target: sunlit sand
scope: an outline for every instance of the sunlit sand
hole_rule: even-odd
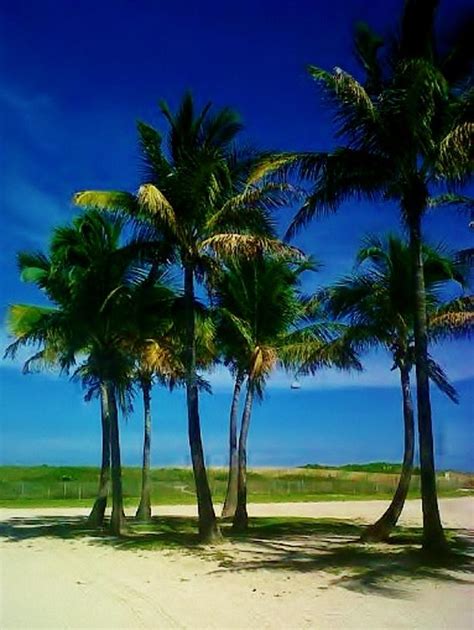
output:
[[[0,624],[2,628],[403,628],[471,628],[473,619],[474,579],[470,570],[410,569],[410,563],[397,565],[397,554],[406,554],[406,547],[370,546],[350,545],[354,538],[343,524],[370,522],[384,510],[385,501],[354,501],[298,504],[254,504],[249,507],[252,516],[294,516],[332,519],[338,526],[322,524],[319,534],[309,535],[296,531],[278,539],[267,540],[256,537],[225,543],[215,548],[173,549],[133,549],[89,537],[73,538],[47,536],[47,524],[86,515],[88,510],[72,508],[1,509],[1,611]],[[466,497],[458,499],[442,499],[440,503],[445,526],[459,530],[467,538],[474,535],[474,498]],[[408,501],[400,524],[408,527],[418,527],[422,524],[419,501]],[[156,515],[194,515],[194,506],[161,506],[154,509]]]

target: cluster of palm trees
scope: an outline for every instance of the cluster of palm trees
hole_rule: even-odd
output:
[[[473,90],[469,83],[470,47],[463,30],[448,50],[436,42],[434,26],[437,2],[406,1],[399,34],[387,43],[363,24],[356,28],[356,51],[365,76],[361,83],[338,67],[332,73],[311,66],[310,73],[323,88],[335,113],[337,146],[332,152],[265,153],[239,147],[237,140],[242,127],[236,112],[228,108],[214,112],[209,104],[199,111],[187,92],[175,114],[162,102],[161,111],[167,126],[166,139],[150,124],[137,124],[144,177],[138,191],[82,191],[73,200],[82,211],[69,227],[55,229],[47,255],[24,253],[18,256],[22,279],[38,284],[53,306],[14,305],[10,310],[10,328],[15,340],[7,351],[13,355],[20,345],[39,345],[26,367],[56,364],[82,381],[89,397],[100,395],[103,439],[100,491],[89,520],[95,525],[103,524],[110,476],[112,489],[111,531],[117,535],[124,531],[118,411],[128,412],[134,392],[142,391],[145,416],[142,498],[136,515],[143,519],[151,516],[150,481],[151,392],[153,383],[186,388],[189,443],[195,480],[201,540],[212,541],[221,537],[205,466],[199,411],[199,390],[208,387],[204,375],[217,361],[226,364],[235,378],[230,412],[228,489],[223,512],[239,530],[247,527],[246,490],[247,440],[254,396],[263,396],[266,381],[276,365],[297,373],[314,373],[318,368],[361,369],[360,354],[372,345],[387,347],[400,374],[403,397],[405,448],[403,472],[391,507],[367,533],[368,538],[385,538],[399,517],[408,488],[414,453],[414,412],[409,375],[415,367],[425,550],[438,551],[446,548],[437,502],[429,383],[430,379],[454,400],[457,394],[428,352],[428,341],[471,332],[473,299],[463,296],[447,303],[442,300],[444,282],[466,283],[462,267],[445,254],[422,243],[422,218],[430,206],[470,204],[457,191],[472,175]],[[394,236],[365,243],[358,256],[358,266],[353,275],[311,296],[302,295],[300,274],[316,269],[314,263],[287,241],[317,215],[336,211],[342,202],[353,197],[367,197],[379,212],[384,201],[397,202],[409,242]],[[274,211],[300,200],[304,196],[284,242],[276,236]],[[237,409],[244,389],[245,397],[239,435]]]

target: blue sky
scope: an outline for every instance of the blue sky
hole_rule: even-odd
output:
[[[74,191],[86,188],[136,189],[140,180],[135,125],[137,118],[161,126],[156,104],[163,97],[174,107],[185,89],[191,88],[200,104],[211,100],[216,106],[231,105],[240,112],[245,124],[244,139],[261,147],[294,150],[331,148],[333,142],[331,119],[304,67],[309,63],[357,71],[352,58],[351,32],[354,21],[362,18],[385,33],[394,24],[401,1],[334,0],[330,3],[300,2],[179,3],[83,0],[72,9],[55,1],[28,0],[9,3],[2,8],[0,118],[3,150],[0,159],[2,298],[2,322],[7,303],[42,301],[35,288],[19,282],[14,255],[20,249],[44,249],[52,226],[69,221],[75,212],[69,201]],[[271,380],[266,401],[256,408],[250,440],[250,462],[256,465],[289,465],[314,461],[333,463],[401,458],[401,419],[397,378],[386,355],[378,353],[367,358],[365,372],[359,376],[326,371],[314,379],[306,379],[298,393],[290,390],[291,377],[279,373]],[[19,362],[0,363],[1,428],[0,463],[96,463],[99,458],[97,403],[84,404],[80,387],[52,374],[21,376]],[[322,271],[307,281],[307,290],[332,281],[350,270],[357,247],[364,234],[400,229],[396,207],[346,202],[338,214],[311,225],[295,242],[323,263]],[[473,427],[472,423],[474,367],[466,341],[436,348],[435,354],[458,387],[462,402],[457,406],[432,393],[440,466],[474,469]],[[183,395],[157,391],[154,400],[155,426],[153,449],[154,465],[188,462]],[[210,463],[224,463],[230,381],[223,369],[210,375],[215,395],[202,397],[202,413],[206,447]],[[473,245],[466,217],[453,213],[434,213],[425,220],[426,235],[432,243],[442,242],[452,250]],[[139,463],[141,434],[140,403],[135,414],[122,424],[124,459],[128,464]],[[446,24],[467,1],[444,0],[441,20]],[[291,211],[282,211],[278,219],[282,229],[291,221]],[[1,347],[8,343],[4,326],[0,332]]]

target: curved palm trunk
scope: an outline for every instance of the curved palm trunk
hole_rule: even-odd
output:
[[[106,403],[106,396],[105,387],[102,383],[100,389],[101,411],[102,441],[102,459],[99,483],[98,494],[93,507],[88,518],[88,524],[93,527],[101,527],[103,524],[107,503],[110,481],[110,419]]]
[[[186,324],[186,388],[188,419],[188,433],[198,505],[199,527],[199,535],[202,541],[211,542],[219,540],[221,536],[215,514],[205,465],[200,423],[198,389],[197,385],[196,372],[195,326],[194,303],[194,292],[193,271],[192,267],[185,267],[185,284]]]
[[[151,520],[151,491],[150,468],[151,434],[151,384],[149,380],[143,379],[141,383],[141,387],[143,396],[144,418],[144,433],[143,454],[141,499],[136,514],[136,518],[141,521],[147,521]]]
[[[238,482],[237,505],[233,521],[233,529],[237,531],[243,531],[247,529],[248,525],[247,500],[247,442],[253,401],[254,387],[252,382],[249,378],[247,385],[247,390],[244,408],[242,418],[241,429],[239,438],[238,461]]]
[[[400,370],[403,404],[404,434],[404,455],[401,474],[398,485],[391,503],[387,510],[377,522],[367,528],[361,537],[362,541],[373,542],[386,541],[389,537],[390,533],[396,524],[402,511],[407,495],[413,470],[414,450],[414,411],[411,391],[409,369],[403,365]]]
[[[110,522],[110,530],[112,534],[119,536],[123,533],[126,527],[123,506],[123,500],[119,432],[117,407],[115,393],[113,385],[108,381],[105,386],[106,397],[105,397],[107,410],[110,418],[111,467],[112,485],[112,512]]]
[[[241,389],[244,379],[243,374],[239,372],[236,377],[234,387],[230,413],[229,440],[229,463],[228,482],[222,514],[222,518],[233,518],[236,510],[237,502],[238,480],[238,461],[237,438],[237,426],[238,408]]]
[[[431,410],[427,356],[428,341],[427,336],[426,300],[423,267],[421,229],[421,213],[414,214],[410,226],[410,245],[412,254],[415,296],[415,314],[414,323],[418,424],[420,452],[421,485],[423,520],[423,550],[436,553],[447,549],[447,544],[442,526],[438,507],[436,481]]]

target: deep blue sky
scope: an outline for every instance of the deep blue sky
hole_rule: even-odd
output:
[[[86,188],[136,189],[139,182],[139,162],[136,145],[135,120],[140,119],[160,125],[156,102],[163,97],[174,107],[185,88],[191,88],[200,104],[210,100],[217,106],[231,105],[241,113],[246,127],[244,139],[265,149],[327,149],[333,145],[331,119],[304,67],[309,63],[357,71],[352,59],[351,29],[355,20],[364,19],[385,33],[396,23],[400,0],[310,2],[170,3],[147,1],[81,2],[70,5],[53,1],[4,2],[0,30],[2,81],[0,88],[1,167],[2,322],[7,303],[42,300],[34,288],[20,283],[14,261],[17,250],[45,248],[52,227],[73,217],[70,199],[74,191]],[[381,353],[367,358],[367,372],[357,377],[329,372],[304,382],[300,392],[289,391],[290,377],[279,374],[271,381],[266,401],[256,409],[249,445],[251,464],[287,465],[315,461],[331,463],[401,458],[401,426],[399,392],[389,358]],[[99,458],[98,403],[85,404],[79,387],[53,375],[21,376],[18,363],[1,363],[1,434],[0,463],[97,463]],[[307,283],[309,289],[331,281],[350,270],[357,246],[365,233],[399,229],[397,208],[347,202],[337,215],[313,224],[295,242],[323,262],[323,270]],[[472,414],[474,369],[467,342],[442,346],[435,353],[459,388],[462,403],[457,407],[433,393],[440,466],[474,469]],[[155,465],[187,462],[183,394],[157,392],[154,403],[155,423],[153,454]],[[207,451],[211,463],[224,463],[230,383],[223,370],[210,377],[216,394],[203,397],[202,412]],[[473,245],[466,218],[450,212],[426,217],[426,234],[431,241],[455,249]],[[124,462],[139,463],[141,426],[139,403],[136,412],[123,426]],[[442,23],[452,22],[458,8],[468,5],[466,0],[443,1]],[[289,210],[278,217],[282,228],[291,220]],[[4,326],[0,338],[2,348],[8,343]]]

